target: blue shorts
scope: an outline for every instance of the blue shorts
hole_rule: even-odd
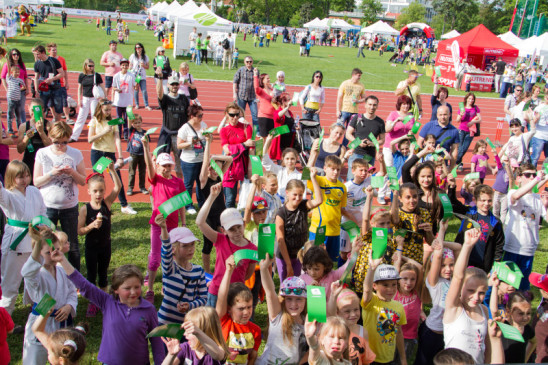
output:
[[[0,30],[0,38],[6,37],[6,30]]]
[[[330,257],[334,262],[338,261],[340,249],[340,235],[336,235],[338,236],[327,236],[325,237],[325,241],[326,249]],[[316,233],[310,231],[309,234],[309,240],[310,240],[314,241]]]
[[[40,98],[45,106],[53,107],[56,113],[61,114],[63,111],[63,103],[62,98],[63,100],[61,88],[59,87],[55,89],[51,89],[51,88],[47,91],[40,91]],[[65,99],[66,101],[66,96]]]
[[[112,87],[113,81],[113,76],[105,76],[105,89],[108,89]]]
[[[530,288],[529,275],[531,274],[533,261],[535,256],[526,256],[508,252],[504,252],[503,261],[511,261],[517,264],[523,275],[519,289],[520,291],[529,290]]]

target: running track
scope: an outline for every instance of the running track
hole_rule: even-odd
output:
[[[200,102],[204,108],[204,122],[209,126],[218,125],[224,115],[224,109],[227,104],[232,101],[232,82],[197,80],[196,83]],[[481,138],[489,137],[494,141],[497,123],[495,118],[504,116],[503,107],[503,99],[478,98],[476,104],[480,108],[482,117]],[[321,121],[322,127],[327,127],[336,121],[336,105],[337,89],[329,87],[326,91],[326,102],[321,114]],[[367,94],[375,94],[380,101],[377,113],[381,118],[385,119],[391,111],[395,110],[396,98],[392,92],[380,91],[368,91]],[[162,115],[160,110],[147,111],[143,108],[144,104],[140,94],[140,109],[135,112],[143,117],[143,128],[148,129],[162,124]],[[70,145],[82,151],[86,167],[87,173],[91,173],[90,145],[87,141],[87,128],[85,128],[78,142]],[[147,77],[147,86],[150,104],[153,108],[158,105],[155,88],[154,79]],[[423,124],[430,120],[430,94],[422,94],[422,102],[424,107]],[[69,94],[76,100],[77,81],[78,73],[72,72],[69,75]],[[470,169],[471,151],[475,142],[474,140],[465,158],[465,171],[459,174],[460,180]],[[149,197],[139,193],[127,198],[129,202],[150,202]],[[212,153],[216,154],[221,153],[220,139],[218,134],[214,134],[214,139]],[[455,115],[462,97],[450,96],[449,101],[452,105]],[[89,196],[85,187],[80,187],[79,201],[89,201]],[[10,149],[10,159],[22,158],[13,146]],[[128,171],[126,165],[122,170],[122,180],[126,188]],[[509,138],[507,125],[503,128],[502,139],[503,143]],[[288,86],[288,92],[301,91],[304,86]],[[2,106],[6,106],[4,89],[0,87],[0,95],[2,102]],[[494,181],[494,176],[488,174],[486,178],[486,184],[492,185]],[[152,137],[152,147],[156,147],[159,130]],[[368,84],[367,79],[362,79],[367,90],[374,89],[374,85]],[[127,144],[123,141],[122,146],[125,158],[129,156],[125,151]],[[249,109],[246,109],[246,120],[251,120]],[[300,108],[292,107],[293,113],[300,112]],[[491,159],[489,161],[494,165],[493,154],[489,151]],[[112,182],[108,181],[107,184],[110,188]],[[5,112],[2,120],[6,121]],[[330,129],[326,128],[327,134]],[[426,92],[431,90],[422,90]]]

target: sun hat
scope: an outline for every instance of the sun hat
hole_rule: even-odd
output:
[[[281,284],[279,294],[284,297],[289,296],[296,297],[300,297],[307,298],[306,288],[306,284],[303,279],[293,276],[285,279]]]
[[[244,225],[243,220],[241,215],[239,211],[235,208],[230,208],[226,209],[222,212],[220,217],[221,225],[225,230],[228,230],[232,227],[236,225]]]
[[[164,152],[164,153],[159,154],[156,160],[157,164],[162,165],[160,166],[169,165],[167,164],[175,165],[175,163],[173,159],[170,154]]]
[[[374,278],[374,282],[389,280],[398,280],[402,277],[400,277],[398,272],[394,266],[386,264],[380,264],[375,271]]]
[[[169,233],[170,243],[173,243],[178,242],[183,244],[190,243],[194,242],[199,240],[194,236],[194,235],[191,230],[185,227],[180,227],[172,229]]]

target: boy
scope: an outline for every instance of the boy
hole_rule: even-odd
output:
[[[129,127],[128,126],[128,119],[126,109],[129,106],[133,105],[134,90],[138,87],[135,81],[135,76],[130,72],[128,72],[129,68],[129,60],[123,58],[120,62],[121,71],[115,74],[113,78],[113,83],[112,85],[114,94],[113,105],[116,106],[116,112],[118,117],[124,120],[123,127],[120,123],[118,126],[120,138],[123,136],[124,140],[127,140]]]
[[[233,53],[233,63],[232,67],[235,68],[237,68],[238,64],[239,51],[236,47]]]
[[[139,182],[140,192],[145,195],[149,193],[145,186],[145,179],[146,167],[144,155],[144,149],[141,141],[146,132],[142,127],[142,119],[140,115],[135,115],[135,119],[130,121],[131,127],[129,131],[130,135],[128,141],[127,148],[127,152],[130,152],[131,160],[129,163],[129,178],[127,195],[130,196],[134,194],[133,189],[135,181],[135,174],[138,168],[139,172]]]
[[[325,161],[324,170],[327,176],[317,176],[317,180],[321,188],[321,192],[314,191],[312,182],[308,180],[308,188],[315,194],[321,193],[323,197],[323,202],[318,208],[313,210],[309,236],[309,240],[314,240],[318,226],[326,226],[326,248],[332,260],[336,261],[339,256],[340,244],[340,226],[342,214],[351,220],[353,219],[345,210],[347,203],[347,193],[346,186],[338,180],[342,166],[342,161],[337,156],[331,155],[326,157]]]
[[[224,50],[221,42],[218,42],[218,44],[215,49],[215,64],[218,66],[220,66],[222,61],[223,52]]]
[[[545,220],[548,220],[547,210],[548,204],[548,199],[530,191],[536,186],[542,187],[548,180],[543,170],[537,173],[534,166],[530,164],[523,164],[519,167],[516,181],[519,188],[510,190],[507,197],[508,201],[508,212],[506,217],[504,234],[506,239],[503,261],[512,261],[516,263],[525,277],[528,277],[531,272],[535,252],[539,243],[540,216]],[[528,290],[530,286],[528,281],[521,280],[520,290]]]
[[[537,345],[536,350],[536,363],[543,363],[548,362],[548,344],[547,340],[548,336],[548,275],[544,275],[537,273],[531,273],[529,276],[529,283],[539,288],[542,299],[541,303],[537,309],[535,318],[533,319],[533,323]]]
[[[362,307],[363,325],[369,335],[369,343],[371,348],[376,355],[375,362],[381,364],[393,364],[395,355],[397,349],[400,356],[401,365],[407,365],[407,360],[405,354],[403,333],[401,327],[407,323],[404,308],[400,302],[393,300],[397,290],[398,281],[400,277],[395,267],[391,265],[381,264],[382,258],[373,260],[370,255],[369,262],[369,268],[364,283],[363,292]]]
[[[25,84],[23,80],[19,78],[20,68],[16,64],[10,68],[10,75],[6,78],[7,86],[8,116],[8,131],[12,139],[15,135],[13,128],[13,119],[15,118],[17,127],[17,131],[19,129],[21,117],[20,118],[21,95],[21,91],[25,89]]]
[[[265,182],[264,187],[259,195],[261,197],[265,199],[268,207],[268,211],[265,223],[275,223],[276,216],[279,209],[282,205],[281,200],[277,193],[278,191],[278,183],[277,176],[272,173],[266,173],[264,180]]]

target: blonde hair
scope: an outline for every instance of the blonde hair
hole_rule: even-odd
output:
[[[293,330],[295,325],[296,325],[294,317],[288,312],[285,306],[286,297],[282,296],[279,296],[279,299],[282,311],[281,314],[281,324],[282,328],[283,340],[290,346],[294,346],[293,339]],[[305,306],[303,312],[299,315],[306,316],[307,311]]]
[[[53,139],[70,138],[72,134],[72,130],[70,126],[65,122],[63,121],[59,121],[54,124],[51,128],[49,132],[49,137]]]
[[[112,116],[111,115],[107,116],[106,117],[101,108],[105,105],[112,105],[112,102],[105,98],[101,99],[100,99],[97,105],[93,116],[96,118],[97,122],[101,123],[104,120],[111,120]]]
[[[90,58],[88,58],[84,60],[83,67],[83,73],[87,75],[89,70],[87,67],[90,64],[94,64],[95,66],[95,62]]]
[[[297,254],[297,257],[301,264],[304,262],[304,256],[309,249],[315,245],[314,241],[309,239],[299,251]]]
[[[189,70],[189,64],[186,62],[182,62],[179,67],[179,69],[184,69],[188,68]]]
[[[470,267],[465,270],[465,273],[463,283],[464,283],[468,280],[474,278],[472,279],[484,280],[487,285],[488,278],[486,273],[482,269],[475,267]]]
[[[214,341],[217,345],[223,349],[226,358],[230,353],[222,332],[220,320],[216,311],[213,307],[205,306],[201,306],[193,309],[186,314],[185,318],[185,322],[190,321],[200,329],[208,337]],[[198,348],[203,349],[202,345],[198,342]]]
[[[340,303],[347,303],[352,301],[355,300],[358,302],[358,307],[360,304],[360,300],[355,292],[349,289],[346,289],[346,288],[341,291],[337,297],[337,310],[339,307],[339,305],[343,305]]]
[[[336,334],[344,336],[349,343],[350,330],[345,321],[341,317],[335,316],[327,319],[327,321],[321,329],[318,337],[318,341],[322,350],[326,353],[325,349],[323,348],[322,341],[325,336],[334,331]],[[343,358],[349,361],[349,347],[347,342],[347,345],[343,352]]]
[[[15,187],[15,181],[16,177],[23,177],[28,174],[30,177],[30,170],[28,166],[24,162],[17,160],[12,160],[7,166],[4,180],[6,189],[11,190]]]
[[[65,328],[64,329],[60,329],[54,332],[50,336],[50,342],[52,347],[52,351],[55,357],[65,359],[67,364],[77,364],[79,359],[81,358],[85,351],[86,347],[86,341],[83,333],[77,330]]]

